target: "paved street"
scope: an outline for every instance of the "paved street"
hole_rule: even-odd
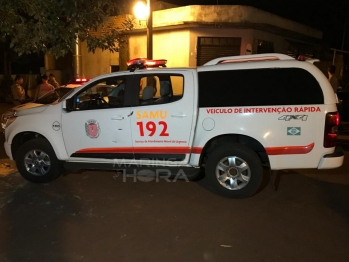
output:
[[[243,200],[233,200],[220,197],[210,191],[210,187],[203,182],[187,182],[183,181],[169,182],[165,180],[147,182],[106,171],[82,171],[65,175],[51,183],[38,185],[27,182],[17,173],[13,162],[7,160],[1,146],[0,157],[0,171],[0,257],[0,261],[217,261],[271,261],[349,261],[349,173],[349,126],[345,122],[341,130],[340,142],[347,151],[345,164],[340,168],[332,170],[289,170],[280,172],[279,189],[275,192],[268,185],[268,170],[265,170],[265,184],[263,190],[251,198]],[[0,143],[4,143],[1,135]]]

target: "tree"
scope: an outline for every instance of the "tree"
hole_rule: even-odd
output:
[[[8,95],[12,79],[11,76],[11,63],[15,61],[24,54],[52,54],[57,57],[63,56],[69,52],[74,50],[76,38],[81,42],[86,41],[87,45],[89,51],[93,52],[98,48],[111,51],[111,52],[118,51],[119,46],[125,42],[124,31],[132,29],[133,24],[131,19],[126,19],[121,25],[116,26],[109,22],[103,27],[104,23],[109,16],[125,13],[130,3],[126,0],[0,0],[0,58],[3,62],[4,72],[4,77],[0,87],[0,97],[3,98]]]
[[[113,52],[118,50],[118,46],[124,42],[124,30],[132,30],[132,21],[126,20],[121,27],[114,27],[103,30],[103,34],[93,34],[103,23],[108,16],[119,14],[122,8],[126,9],[127,0],[14,0],[0,0],[0,40],[5,47],[3,50],[11,50],[20,55],[34,53],[50,53],[57,57],[62,56],[74,49],[74,40],[78,37],[81,42],[86,41],[89,51],[93,52],[98,48]]]
[[[7,38],[0,42],[0,51],[1,49],[0,55],[0,59],[3,63],[2,67],[3,65],[4,74],[11,74],[11,62],[17,60],[18,56],[10,47],[10,40],[11,39]]]

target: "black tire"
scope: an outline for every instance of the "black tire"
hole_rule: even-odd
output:
[[[215,192],[223,196],[231,198],[246,198],[251,196],[257,192],[261,185],[263,180],[263,168],[261,160],[255,151],[248,147],[240,144],[232,143],[226,144],[215,147],[209,155],[205,167],[205,177],[213,188]],[[219,163],[221,167],[217,167]],[[218,176],[221,178],[219,182]]]
[[[36,138],[38,139],[31,140],[25,143],[19,148],[15,159],[18,171],[25,179],[31,182],[38,183],[44,183],[52,181],[60,176],[63,172],[62,166],[57,158],[51,145],[46,139],[42,138]]]

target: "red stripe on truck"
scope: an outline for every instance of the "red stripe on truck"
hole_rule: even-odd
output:
[[[311,143],[311,144],[304,146],[293,146],[275,147],[267,147],[266,150],[267,154],[270,155],[277,155],[296,154],[306,154],[310,152],[314,147],[314,143]]]

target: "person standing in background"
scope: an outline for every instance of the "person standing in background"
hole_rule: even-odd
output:
[[[50,73],[49,76],[48,83],[52,85],[55,89],[58,88],[59,88],[59,84],[56,80],[54,74]]]
[[[338,88],[339,84],[337,77],[335,75],[336,67],[334,65],[330,65],[332,66],[329,66],[328,71],[329,81],[335,93],[337,93]]]
[[[53,93],[55,89],[52,85],[48,83],[48,77],[47,75],[43,75],[42,78],[42,82],[38,87],[35,97],[35,99],[37,99],[48,93]]]
[[[16,75],[15,80],[14,78],[15,83],[11,86],[11,90],[13,97],[13,104],[16,106],[22,104],[26,97],[24,88],[21,86],[23,83],[23,77],[20,75]]]

